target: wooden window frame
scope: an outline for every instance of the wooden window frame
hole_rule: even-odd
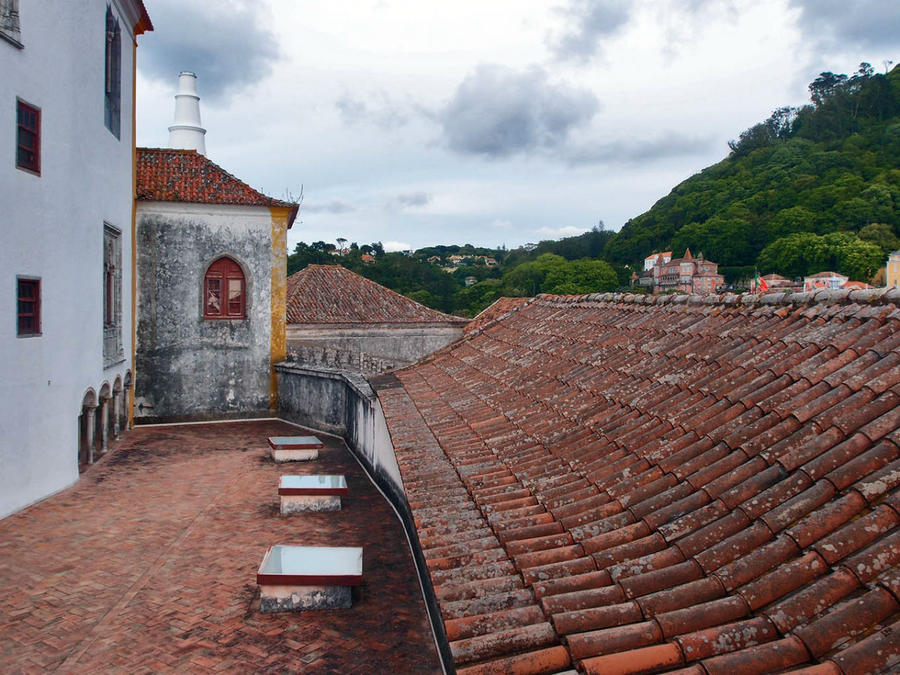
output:
[[[27,172],[40,176],[41,172],[41,109],[17,98],[16,103],[16,167]],[[20,114],[23,111],[34,114],[35,122],[33,127],[26,125],[20,121]],[[30,148],[23,144],[23,134],[32,134],[34,138],[34,147]],[[24,152],[33,154],[33,162],[23,161],[20,154]]]
[[[246,306],[247,286],[246,279],[242,266],[229,256],[222,256],[209,265],[204,276],[202,289],[203,295],[203,320],[246,320]],[[240,285],[237,307],[228,297],[230,282],[238,281]],[[215,308],[210,300],[214,297],[218,298],[219,307]],[[211,290],[217,287],[215,294]]]
[[[42,303],[41,292],[41,279],[35,277],[17,276],[16,282],[17,333],[17,337],[36,337],[41,335],[41,307]],[[22,302],[34,303],[32,312],[24,312],[19,308]],[[33,288],[33,295],[22,295],[23,286]],[[23,319],[34,321],[30,328],[23,327]]]

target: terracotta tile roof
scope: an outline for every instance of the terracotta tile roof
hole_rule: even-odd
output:
[[[136,185],[136,198],[141,201],[170,201],[196,203],[254,206],[277,206],[291,209],[289,228],[293,223],[300,205],[266,196],[238,179],[204,156],[193,150],[186,150],[151,148],[137,148]]]
[[[492,322],[498,319],[506,316],[510,313],[518,309],[532,300],[532,298],[516,297],[501,297],[485,309],[469,322],[464,331],[468,333],[481,329]]]
[[[287,278],[287,323],[292,324],[322,323],[327,324],[385,324],[435,323],[459,325],[467,320],[433,310],[345,268],[333,265],[309,265]]]
[[[378,391],[425,556],[459,672],[552,672],[570,667],[589,673],[765,673],[806,667],[802,672],[896,672],[900,657],[900,291],[884,289],[748,296],[648,296],[609,294],[574,297],[542,296],[420,363],[395,373],[400,385]]]
[[[135,0],[139,11],[139,20],[135,27],[135,34],[143,34],[144,32],[153,31],[154,29],[153,25],[145,6],[143,0]]]

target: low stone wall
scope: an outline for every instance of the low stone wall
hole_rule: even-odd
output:
[[[288,324],[286,334],[290,359],[309,367],[360,371],[366,373],[377,373],[411,364],[462,337],[465,319],[455,323],[439,324],[428,323],[414,324]]]
[[[291,362],[283,362],[275,366],[278,379],[279,417],[313,429],[341,436],[397,510],[411,545],[412,552],[424,593],[424,597],[445,672],[455,672],[443,623],[406,496],[391,440],[379,400],[368,381],[359,373],[322,368],[315,368]]]

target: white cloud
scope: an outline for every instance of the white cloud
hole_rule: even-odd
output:
[[[555,228],[545,226],[534,230],[534,233],[545,239],[556,239],[580,235],[590,230],[590,227],[566,226]]]
[[[387,252],[401,252],[406,250],[410,250],[414,247],[412,245],[406,242],[396,241],[384,241],[383,244],[384,250]]]

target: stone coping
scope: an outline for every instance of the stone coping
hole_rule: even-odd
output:
[[[257,573],[257,584],[263,586],[356,586],[362,584],[363,549],[359,547],[334,547],[274,545],[266,551]]]
[[[653,295],[649,294],[613,292],[578,295],[539,295],[541,299],[564,303],[591,302],[605,302],[639,304],[741,305],[749,306],[760,305],[790,305],[797,306],[817,304],[868,304],[887,305],[900,303],[900,289],[891,287],[868,289],[817,289],[812,291],[792,292],[775,291],[764,294],[745,293],[741,294],[730,293],[702,295],[673,294]]]
[[[278,494],[284,496],[320,496],[331,495],[344,496],[348,494],[348,488],[344,475],[283,475],[280,479]]]

